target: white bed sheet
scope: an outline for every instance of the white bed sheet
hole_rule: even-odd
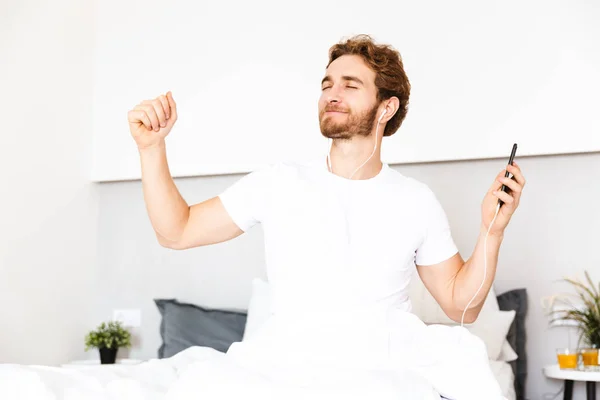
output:
[[[139,399],[150,400],[162,400],[196,398],[200,392],[207,399],[211,394],[215,398],[223,398],[221,393],[208,393],[203,391],[197,377],[202,376],[206,379],[211,379],[205,372],[226,369],[228,373],[215,375],[232,379],[231,370],[224,354],[207,347],[192,347],[169,359],[152,360],[136,365],[91,366],[77,369],[32,365],[0,364],[0,398],[6,399],[73,400],[135,400]],[[510,365],[506,362],[490,361],[491,368],[507,400],[516,400],[513,385],[514,377]],[[212,382],[213,391],[228,384],[229,379],[222,382]],[[240,393],[236,400],[248,398],[249,390],[247,385],[245,391]],[[305,393],[297,393],[300,398],[308,398]]]
[[[223,353],[207,347],[193,347],[167,359],[156,359],[133,365],[122,364],[89,366],[82,368],[64,368],[51,366],[33,365],[0,364],[0,398],[15,400],[27,399],[46,400],[123,400],[128,399],[163,400],[183,372],[195,362],[212,360],[222,357]]]
[[[427,384],[425,389],[414,376],[388,376],[376,372],[370,375],[359,372],[354,377],[341,372],[325,377],[320,384],[307,387],[272,381],[236,364],[231,357],[207,347],[192,347],[168,359],[152,360],[135,365],[90,366],[80,369],[33,365],[0,364],[0,398],[15,400],[189,400],[201,398],[207,400],[239,400],[244,399],[279,400],[283,398],[290,400],[356,400],[368,398],[375,394],[379,400],[397,400],[399,384],[402,388],[403,396],[425,400],[439,400],[439,396]]]
[[[17,400],[24,399],[56,400],[60,399],[71,400],[138,400],[162,400],[196,398],[201,393],[203,398],[223,398],[220,389],[231,382],[232,373],[238,373],[237,381],[250,378],[243,369],[234,370],[224,354],[207,347],[192,347],[171,358],[160,360],[152,360],[136,365],[91,366],[79,369],[32,365],[0,364],[0,398]],[[502,389],[505,397],[509,400],[515,400],[513,373],[509,363],[500,361],[490,361],[491,368]],[[211,380],[220,376],[226,380],[222,382],[211,382],[213,393],[206,392],[203,388],[202,380]],[[235,400],[247,398],[252,388],[247,385],[239,385],[245,388]],[[372,390],[367,387],[374,383],[380,385],[381,381],[365,382],[362,386],[364,390]],[[315,398],[307,393],[297,392],[298,398]],[[432,399],[439,398],[432,395]]]

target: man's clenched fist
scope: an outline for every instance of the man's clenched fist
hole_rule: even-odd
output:
[[[177,115],[176,104],[170,91],[165,95],[161,95],[152,100],[147,100],[143,101],[128,112],[128,120],[131,134],[136,142],[139,149],[149,148],[162,142],[169,133],[177,119]]]

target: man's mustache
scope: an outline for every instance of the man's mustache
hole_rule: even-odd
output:
[[[336,107],[332,107],[330,106],[325,108],[324,112],[343,112],[347,113],[349,111],[347,110],[342,108]]]

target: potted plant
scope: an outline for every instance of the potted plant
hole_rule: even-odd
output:
[[[111,321],[107,323],[103,322],[95,329],[91,331],[86,335],[85,342],[85,350],[87,351],[92,348],[97,348],[99,351],[101,364],[114,364],[116,360],[116,356],[119,348],[127,348],[131,347],[131,334],[122,325],[121,321]]]
[[[566,282],[572,285],[577,293],[576,295],[561,296],[561,300],[563,300],[568,307],[567,309],[552,311],[553,317],[552,321],[561,320],[568,320],[575,321],[580,331],[579,343],[583,342],[589,346],[595,348],[600,348],[600,285],[595,285],[591,279],[589,273],[585,271],[586,283],[582,282],[576,279],[568,278],[562,279]],[[577,298],[579,304],[575,304],[567,299],[573,296]]]

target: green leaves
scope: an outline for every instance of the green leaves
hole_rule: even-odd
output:
[[[131,347],[131,334],[126,329],[122,327],[122,323],[119,321],[110,321],[107,323],[103,322],[94,330],[88,333],[85,338],[85,349],[86,351],[92,348],[110,348]]]
[[[585,270],[586,283],[570,278],[564,278],[565,281],[573,286],[582,305],[578,307],[569,302],[572,308],[567,310],[560,310],[560,315],[552,320],[569,320],[577,322],[581,333],[580,341],[583,340],[587,345],[595,347],[600,347],[600,283],[597,287],[593,282],[588,272]]]

